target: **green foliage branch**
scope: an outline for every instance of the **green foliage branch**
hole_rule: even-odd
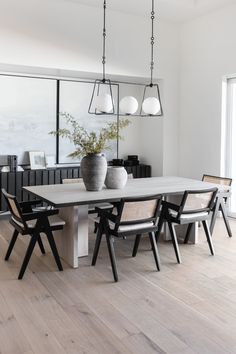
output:
[[[68,128],[60,129],[56,131],[52,131],[48,134],[54,135],[58,135],[63,138],[67,138],[73,143],[75,147],[75,151],[68,155],[69,157],[76,158],[85,156],[91,154],[98,154],[105,151],[110,149],[108,143],[109,141],[117,139],[117,138],[122,140],[122,136],[120,134],[120,130],[124,129],[130,124],[129,120],[125,118],[119,120],[119,123],[115,122],[107,122],[106,127],[102,128],[99,132],[93,131],[89,132],[82,126],[79,123],[71,114],[64,112],[60,114],[66,121]]]

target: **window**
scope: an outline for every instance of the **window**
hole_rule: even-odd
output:
[[[223,117],[222,132],[223,136],[222,143],[222,175],[228,176],[233,179],[232,190],[232,196],[229,205],[229,215],[236,218],[236,78],[232,78],[227,80],[223,85],[223,98],[224,96],[223,105]]]

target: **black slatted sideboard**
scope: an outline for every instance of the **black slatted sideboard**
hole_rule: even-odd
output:
[[[53,184],[58,184],[62,183],[62,179],[69,178],[79,178],[79,166],[75,167],[64,167],[51,169],[35,170],[29,170],[14,172],[0,172],[0,188],[4,188],[11,194],[16,195],[19,201],[26,201],[33,198],[28,195],[22,188],[24,186],[44,185]],[[129,167],[125,167],[128,173],[132,173],[135,178],[140,178],[151,177],[151,165],[141,165]],[[5,201],[1,193],[0,192],[0,211],[4,211],[8,209]]]

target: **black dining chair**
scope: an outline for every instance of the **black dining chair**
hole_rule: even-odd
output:
[[[223,187],[219,189],[214,202],[212,210],[212,216],[210,224],[210,230],[212,234],[214,229],[215,223],[219,212],[221,212],[223,217],[223,218],[227,231],[229,237],[232,237],[232,233],[229,222],[227,214],[227,206],[228,200],[231,194],[230,188],[232,184],[232,179],[230,178],[216,176],[205,174],[204,174],[201,181],[217,184],[222,186]]]
[[[5,198],[11,214],[9,222],[15,228],[5,257],[6,262],[9,259],[19,234],[24,235],[30,235],[31,237],[23,262],[19,274],[18,279],[22,279],[36,244],[37,242],[43,255],[45,251],[40,233],[46,234],[49,244],[59,270],[62,271],[63,269],[52,232],[63,229],[65,222],[57,216],[59,210],[57,209],[35,211],[31,208],[38,204],[42,203],[42,201],[36,201],[18,202],[15,196],[9,194],[2,188],[2,192]]]
[[[183,225],[188,225],[185,240],[189,241],[190,234],[194,223],[198,222],[202,222],[211,254],[214,255],[214,248],[212,242],[211,233],[208,224],[208,222],[218,189],[213,187],[212,189],[202,190],[193,190],[185,191],[182,198],[180,204],[176,204],[166,201],[162,201],[162,208],[160,218],[159,217],[158,230],[156,236],[157,242],[164,222],[167,222],[170,232],[171,238],[176,240],[177,246],[177,238],[175,230],[174,224]],[[174,248],[179,264],[181,261],[180,252],[178,246]]]
[[[125,238],[132,235],[136,235],[136,238],[132,256],[135,257],[137,252],[136,249],[143,234],[148,233],[156,265],[158,272],[160,269],[160,262],[155,237],[155,233],[157,230],[157,223],[162,197],[163,196],[158,195],[140,198],[123,198],[116,205],[115,212],[110,212],[97,208],[98,214],[100,218],[95,246],[92,261],[92,265],[95,266],[103,234],[105,235],[115,283],[118,281],[118,276],[114,246],[114,237]]]

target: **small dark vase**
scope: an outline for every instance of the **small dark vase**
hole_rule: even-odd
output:
[[[90,154],[82,158],[81,165],[81,175],[83,179],[85,186],[88,191],[97,191],[101,190],[104,184],[105,179],[107,171],[107,162],[105,157],[101,154]]]

